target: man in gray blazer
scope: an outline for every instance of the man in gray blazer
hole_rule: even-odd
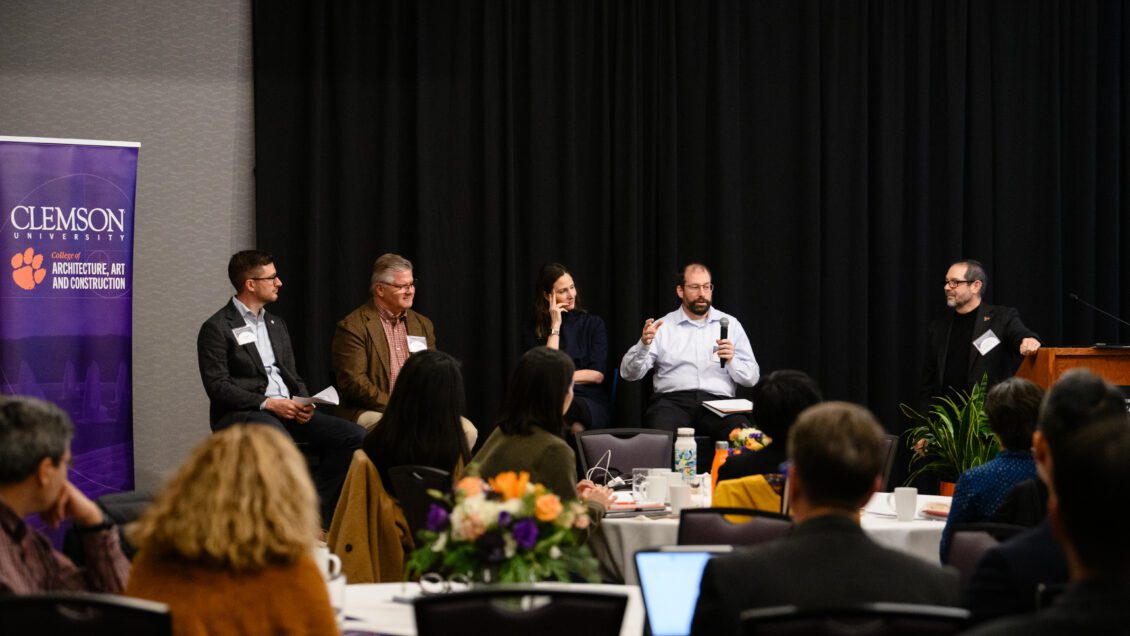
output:
[[[265,305],[276,300],[282,284],[270,254],[256,250],[246,250],[234,254],[229,261],[229,278],[236,291],[234,297],[203,324],[198,335],[198,362],[203,385],[210,400],[210,422],[213,432],[238,423],[258,423],[273,426],[288,433],[295,440],[306,444],[320,457],[313,476],[320,498],[323,524],[328,526],[354,451],[361,446],[365,432],[358,424],[318,412],[313,405],[301,405],[291,398],[310,395],[297,371],[294,354],[286,324],[281,318],[265,311]]]
[[[959,583],[956,571],[931,564],[907,554],[880,546],[865,535],[859,524],[859,512],[880,485],[884,455],[881,442],[882,430],[867,408],[842,402],[829,402],[810,407],[800,414],[787,439],[790,464],[787,480],[795,526],[790,536],[753,547],[748,552],[712,559],[705,568],[692,626],[692,635],[741,634],[740,613],[745,609],[788,605],[816,609],[875,602],[888,602],[959,606]]]

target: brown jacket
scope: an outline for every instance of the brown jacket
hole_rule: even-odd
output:
[[[338,323],[332,342],[332,364],[335,375],[335,382],[341,401],[336,411],[339,416],[355,422],[363,411],[385,412],[391,390],[389,378],[390,357],[387,339],[377,310],[371,299],[353,311]],[[407,310],[406,323],[408,336],[425,336],[428,349],[435,349],[435,336],[432,322],[424,316],[412,310]]]
[[[332,552],[341,559],[343,572],[349,583],[373,583],[402,581],[404,577],[406,554],[414,548],[410,530],[400,506],[385,490],[377,470],[363,450],[358,449],[354,453],[330,527],[327,542]]]

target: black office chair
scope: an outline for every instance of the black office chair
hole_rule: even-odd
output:
[[[795,606],[782,606],[741,611],[742,633],[747,636],[848,636],[901,636],[907,634],[926,636],[955,634],[966,627],[970,614],[967,610],[959,608],[897,603],[869,603],[850,607],[829,609],[801,609]]]
[[[117,526],[122,551],[131,561],[138,549],[128,542],[124,531],[126,526],[139,518],[152,501],[154,495],[145,491],[127,491],[100,496],[95,502],[103,512],[105,516]],[[77,565],[85,565],[85,555],[83,545],[76,528],[72,526],[64,536],[63,552]]]
[[[449,472],[431,467],[416,465],[405,465],[391,468],[388,472],[391,483],[389,491],[399,502],[414,538],[420,530],[425,528],[428,511],[431,504],[436,502],[435,498],[428,494],[428,490],[436,490],[442,493],[450,492],[452,485],[452,478]]]
[[[515,634],[535,634],[539,636],[617,636],[620,632],[628,599],[626,594],[607,594],[539,589],[528,586],[499,586],[491,589],[420,597],[414,600],[416,631],[419,636],[446,636],[456,631],[455,626],[473,626],[475,632],[504,635]]]
[[[1024,531],[1026,527],[1017,525],[985,522],[961,524],[954,527],[950,542],[946,563],[958,569],[962,586],[968,583],[978,563],[985,553],[1002,542]]]
[[[580,431],[576,435],[583,475],[587,476],[591,468],[598,465],[605,467],[607,462],[608,473],[596,470],[591,478],[597,483],[604,483],[613,476],[630,476],[633,468],[670,468],[673,463],[673,433],[669,431],[637,428],[614,428]],[[605,453],[611,453],[608,460],[602,459]]]
[[[677,539],[678,545],[751,545],[780,538],[789,534],[793,527],[793,521],[788,516],[760,510],[743,508],[699,508],[697,509],[684,509],[681,513]],[[726,516],[740,516],[749,518],[745,522],[734,523]]]
[[[67,593],[51,593],[53,594],[0,596],[0,634],[71,634],[83,636],[119,636],[123,634],[144,634],[156,636],[171,635],[172,623],[169,608],[165,604],[109,594]]]

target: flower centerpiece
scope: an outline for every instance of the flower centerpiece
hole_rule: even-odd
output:
[[[731,454],[739,454],[743,451],[759,451],[770,444],[772,440],[760,430],[754,427],[733,428],[729,435],[729,441],[731,449]]]
[[[955,397],[941,396],[932,400],[926,413],[920,413],[904,403],[900,405],[901,411],[915,423],[905,431],[908,447],[914,452],[910,462],[911,474],[906,483],[910,483],[925,472],[935,473],[942,482],[955,482],[962,472],[991,460],[1001,448],[988,423],[984,410],[984,403],[988,388],[988,378],[986,373],[969,393],[962,392]]]
[[[490,583],[523,583],[554,579],[567,582],[579,578],[588,582],[600,582],[599,565],[585,544],[586,530],[591,522],[585,505],[578,501],[564,502],[542,485],[530,482],[528,472],[503,472],[488,481],[474,475],[463,478],[449,495],[430,491],[437,501],[430,506],[425,529],[419,532],[419,548],[409,554],[405,575],[413,580],[428,572],[436,572],[448,578],[462,578]]]

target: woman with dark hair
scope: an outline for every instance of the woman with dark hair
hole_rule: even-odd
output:
[[[402,368],[384,414],[376,427],[365,436],[363,449],[377,469],[386,490],[394,494],[388,472],[393,467],[404,465],[423,465],[451,472],[456,480],[471,456],[461,421],[461,415],[464,409],[464,386],[459,362],[448,354],[433,350],[424,350],[411,355]]]
[[[822,401],[821,391],[813,378],[800,370],[779,370],[762,377],[752,390],[753,414],[754,425],[771,440],[764,449],[754,452],[744,452],[730,457],[718,472],[718,482],[757,474],[766,475],[783,473],[779,466],[787,460],[786,445],[789,430],[800,413],[809,407]]]
[[[562,351],[570,357],[575,367],[572,378],[575,396],[563,420],[573,432],[587,428],[607,428],[610,424],[608,398],[602,386],[607,359],[607,335],[604,321],[597,315],[586,312],[581,305],[573,278],[567,269],[559,263],[548,263],[541,268],[535,284],[533,304],[533,323],[523,332],[524,349],[542,346]]]
[[[527,471],[532,482],[541,483],[565,501],[579,498],[585,501],[599,519],[611,502],[611,490],[586,480],[577,483],[574,452],[559,435],[563,422],[563,416],[572,401],[573,363],[565,353],[545,347],[535,347],[522,356],[512,378],[496,429],[488,438],[474,459],[481,477],[489,478],[506,471]]]
[[[950,509],[940,543],[940,555],[943,563],[948,562],[949,543],[955,526],[965,523],[988,521],[1001,505],[1009,491],[1019,483],[1036,477],[1036,469],[1032,448],[1032,438],[1044,392],[1042,388],[1027,379],[1014,377],[1005,380],[992,387],[985,396],[984,409],[989,426],[999,441],[1001,449],[992,460],[965,471],[956,483]]]

